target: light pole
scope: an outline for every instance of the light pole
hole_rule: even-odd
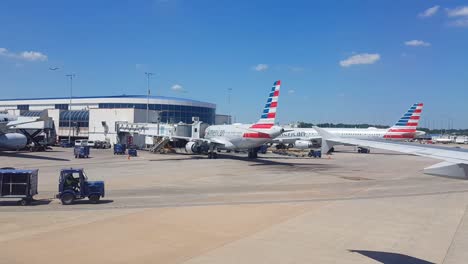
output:
[[[228,120],[229,124],[232,124],[231,107],[231,93],[233,89],[232,88],[228,88]]]
[[[71,143],[71,112],[72,104],[73,86],[73,79],[75,76],[75,74],[67,74],[66,77],[68,77],[70,80],[70,91],[69,108],[68,106],[69,114],[69,127],[68,138],[68,142]]]
[[[147,104],[146,119],[146,123],[149,123],[149,107],[150,91],[150,77],[154,74],[150,72],[145,72],[145,74],[147,78]]]

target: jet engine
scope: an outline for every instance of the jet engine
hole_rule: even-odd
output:
[[[297,140],[296,142],[295,140],[294,146],[295,148],[300,149],[309,149],[313,147],[313,143],[311,141],[301,140]]]
[[[201,146],[196,142],[188,142],[185,146],[185,151],[190,154],[196,154],[201,153]]]
[[[17,133],[8,133],[6,134],[0,134],[0,149],[17,150],[25,148],[27,143],[27,138],[23,134]]]

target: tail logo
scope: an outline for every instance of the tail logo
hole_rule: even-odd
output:
[[[416,131],[417,126],[418,126],[423,107],[423,103],[419,103],[417,104],[413,104],[410,108],[397,122],[394,126],[393,125],[383,137],[389,139],[396,138],[414,138]]]
[[[281,82],[279,79],[278,81],[274,82],[273,86],[271,90],[262,114],[260,119],[257,123],[250,127],[253,128],[270,128],[274,125],[276,116],[276,112],[278,105],[278,99],[280,90]]]

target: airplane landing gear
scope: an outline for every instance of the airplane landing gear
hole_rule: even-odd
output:
[[[209,152],[208,154],[208,158],[211,159],[217,159],[218,157],[218,156],[217,152]]]
[[[210,147],[208,153],[208,158],[211,159],[217,159],[218,157],[218,153],[217,153],[215,148],[214,147]]]
[[[257,150],[258,149],[250,149],[248,152],[248,158],[251,159],[256,159],[258,157]]]

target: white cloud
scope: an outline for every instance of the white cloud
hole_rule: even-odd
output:
[[[289,94],[294,94],[295,92],[295,90],[293,89],[291,89],[289,90],[288,91]]]
[[[28,51],[23,51],[25,52],[21,52],[19,56],[24,59],[26,60],[33,61],[43,61],[47,60],[47,56],[41,53],[42,52]]]
[[[447,12],[449,17],[453,17],[468,16],[468,6],[462,6],[452,9],[447,9]]]
[[[468,18],[459,18],[461,19],[457,19],[449,23],[449,25],[457,27],[468,27]]]
[[[349,67],[353,65],[368,64],[373,64],[379,60],[381,55],[377,54],[362,53],[362,54],[353,55],[345,60],[340,61],[339,64],[343,67]]]
[[[25,51],[18,53],[14,53],[9,51],[5,48],[0,48],[0,56],[1,56],[18,59],[30,61],[45,61],[49,58],[46,55],[40,52],[32,51]]]
[[[264,64],[259,64],[255,66],[253,66],[253,70],[258,71],[264,71],[268,70],[269,66],[270,65]]]
[[[174,84],[170,89],[175,92],[185,92],[185,90],[182,85],[178,84]]]
[[[438,11],[440,7],[441,6],[438,5],[434,6],[430,8],[426,9],[426,10],[419,14],[419,16],[424,18],[426,17],[430,17],[436,14]]]
[[[404,42],[405,45],[408,46],[418,47],[421,46],[426,47],[431,46],[431,44],[427,42],[420,40],[412,40]]]

